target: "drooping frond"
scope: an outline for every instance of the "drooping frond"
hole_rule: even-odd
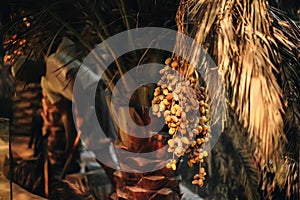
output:
[[[286,197],[291,198],[291,196],[296,197],[294,198],[299,198],[299,164],[293,159],[286,158],[281,165],[279,171],[279,173],[276,173],[273,184],[273,188],[274,188],[278,185],[275,184],[278,184],[280,189],[285,189],[285,191]]]
[[[273,18],[276,19],[276,23],[273,23],[273,29],[280,30],[285,37],[280,37],[275,39],[278,44],[278,46],[281,63],[278,67],[280,74],[278,75],[279,83],[283,91],[284,113],[285,111],[284,120],[284,131],[288,141],[284,153],[285,157],[280,164],[279,170],[275,174],[275,180],[270,184],[272,188],[278,187],[285,190],[286,196],[291,199],[295,198],[295,199],[299,198],[299,175],[300,167],[299,169],[300,137],[300,106],[299,102],[300,94],[300,63],[299,59],[300,51],[300,28],[291,20],[283,15],[285,14],[276,9],[272,8],[271,7],[270,12]],[[290,41],[294,45],[288,45],[286,40]]]
[[[276,9],[272,8],[271,7],[270,12],[273,18],[276,19],[276,23],[273,23],[273,29],[278,32],[280,31],[284,37],[274,38],[278,44],[279,53],[281,62],[281,64],[277,67],[280,72],[280,75],[278,75],[279,82],[283,92],[284,109],[285,113],[284,117],[285,131],[288,141],[286,149],[289,153],[296,152],[297,155],[288,155],[295,159],[299,159],[300,135],[300,106],[299,102],[300,94],[300,62],[299,58],[300,52],[300,28],[293,21],[286,17],[285,17],[283,13]],[[287,40],[291,42],[293,45],[288,44]]]
[[[238,122],[237,115],[230,111],[229,115],[232,119],[230,123],[233,125],[227,129],[224,133],[229,139],[233,148],[233,150],[229,152],[234,164],[238,182],[243,186],[245,195],[249,200],[254,199],[252,200],[258,199],[259,175],[259,171],[257,167],[257,162],[256,164],[255,159],[253,156],[254,149],[252,144],[247,143],[247,139],[245,133],[246,131],[242,129],[242,126]],[[238,132],[244,135],[240,135],[236,134]]]
[[[292,47],[295,44],[289,41],[280,30],[273,30],[272,25],[276,19],[272,18],[268,10],[268,6],[265,0],[241,1],[240,0],[218,1],[208,0],[210,1],[192,1],[191,5],[188,12],[190,19],[197,24],[194,28],[196,41],[205,47],[210,46],[206,49],[211,53],[218,65],[219,71],[224,76],[224,82],[229,92],[228,97],[230,104],[235,110],[239,117],[239,121],[243,122],[244,127],[248,129],[249,138],[254,140],[256,144],[256,156],[261,162],[261,166],[265,166],[270,159],[278,161],[282,154],[282,150],[285,139],[283,132],[283,121],[282,116],[283,110],[282,101],[282,91],[277,81],[276,75],[278,74],[277,66],[280,62],[278,55],[278,44],[276,39],[280,38],[286,42],[282,44]]]
[[[254,150],[253,145],[248,143],[245,134],[246,130],[242,128],[242,127],[238,121],[236,114],[235,115],[232,110],[229,113],[230,118],[228,121],[231,125],[226,128],[223,133],[214,150],[213,159],[221,179],[221,180],[216,182],[216,184],[220,184],[220,182],[223,182],[222,188],[228,188],[228,191],[224,194],[226,199],[231,199],[235,198],[232,193],[237,193],[242,191],[242,194],[236,194],[240,200],[245,198],[250,199],[258,199],[259,183],[259,171],[253,155]]]
[[[213,28],[215,17],[218,9],[217,4],[212,4],[208,1],[199,0],[204,4],[202,5],[196,1],[186,0],[181,0],[177,11],[176,20],[178,31],[194,39],[191,46],[186,46],[185,38],[180,33],[176,39],[175,50],[188,59],[192,63],[187,68],[185,74],[189,74],[188,71],[196,70],[202,74],[200,74],[205,82],[209,95],[209,99],[210,107],[214,108],[210,112],[210,120],[211,125],[219,124],[220,126],[224,125],[226,110],[225,86],[222,83],[222,77],[218,75],[218,70],[213,61],[213,54],[208,54],[214,47],[213,43],[207,42],[216,40],[216,36],[209,34]],[[200,13],[199,18],[203,18],[208,23],[202,24],[203,28],[206,26],[206,28],[203,32],[199,32],[197,28],[195,30],[195,25],[198,25],[200,21],[192,14],[199,13],[199,10],[208,12]],[[201,37],[203,33],[208,37]]]

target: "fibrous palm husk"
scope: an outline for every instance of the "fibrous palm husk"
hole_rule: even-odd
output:
[[[159,170],[147,173],[141,174],[143,173],[128,173],[117,171],[115,171],[114,176],[116,183],[116,192],[110,197],[113,199],[129,199],[133,200],[144,199],[180,199],[180,193],[179,189],[180,177],[175,177],[173,172],[168,169],[164,168]]]

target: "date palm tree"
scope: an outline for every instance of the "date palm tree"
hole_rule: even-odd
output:
[[[219,170],[211,170],[211,175],[223,184],[217,187],[217,193],[222,194],[224,198],[241,198],[258,199],[260,195],[270,197],[278,193],[281,189],[285,191],[285,195],[276,198],[299,198],[299,114],[299,104],[296,99],[299,95],[299,40],[299,27],[280,11],[273,7],[269,6],[268,1],[263,0],[245,1],[234,0],[230,1],[212,1],[181,1],[182,7],[189,10],[182,10],[182,13],[186,12],[188,17],[182,20],[180,24],[187,24],[188,33],[192,34],[200,45],[205,46],[216,62],[226,88],[227,110],[227,118],[224,132],[212,155],[213,162]],[[217,175],[222,175],[223,179]]]
[[[5,57],[13,60],[17,58],[16,52],[29,56],[32,60],[45,57],[55,51],[62,37],[67,36],[79,47],[78,55],[75,59],[81,60],[89,51],[93,49],[94,45],[101,42],[117,33],[137,27],[150,26],[158,26],[162,27],[175,28],[174,16],[176,12],[177,6],[176,2],[170,1],[160,2],[150,1],[146,2],[133,0],[129,1],[118,0],[114,1],[54,1],[49,4],[45,2],[25,1],[26,2],[9,1],[7,9],[11,12],[11,20],[3,26],[2,30],[6,39],[5,49],[10,55]],[[174,173],[166,169],[162,169],[154,172],[145,174],[141,173],[125,173],[117,171],[111,179],[115,178],[116,184],[116,193],[113,198],[118,198],[122,197],[131,199],[168,197],[174,199],[179,199],[179,180],[175,179]],[[150,60],[154,62],[161,62],[162,57],[159,51],[140,50],[128,54],[120,58],[116,59],[114,64],[107,72],[106,79],[108,87],[114,84],[120,75],[139,63],[141,64]],[[131,143],[138,142],[135,146],[142,146],[142,143],[151,143],[137,152],[148,152],[154,149],[158,145],[157,140],[144,140],[138,141],[122,132],[117,129],[118,139],[117,137],[118,145],[123,147],[130,151],[138,150]],[[74,187],[71,183],[62,182],[61,186],[57,186],[57,188],[65,188],[66,194],[61,194],[57,191],[52,191],[56,194],[68,196],[73,194],[70,193],[70,188],[74,188],[74,193],[85,198],[91,198],[91,194],[87,194],[89,189],[82,189]],[[154,85],[147,85],[134,97],[132,105],[141,105],[150,106],[150,100],[144,100],[144,102],[139,102],[140,97],[150,93]],[[141,125],[147,120],[146,111],[140,107],[133,107],[134,112],[136,117],[140,119]],[[148,185],[144,186],[144,182],[153,182],[152,188]],[[67,8],[69,14],[64,14]],[[93,198],[98,198],[95,193]],[[52,199],[54,194],[50,194]],[[54,198],[64,198],[58,196]]]
[[[209,176],[207,183],[200,193],[206,195],[212,192],[220,197],[226,198],[255,199],[277,195],[281,189],[285,191],[284,198],[299,198],[299,134],[300,130],[299,117],[299,110],[300,106],[298,102],[300,85],[299,56],[300,36],[299,27],[282,12],[270,6],[266,0],[211,0],[154,1],[124,0],[102,1],[85,0],[77,1],[56,1],[50,4],[45,2],[27,1],[21,2],[10,0],[8,8],[11,12],[12,20],[0,29],[5,36],[18,36],[6,44],[6,49],[12,52],[21,47],[28,49],[31,57],[42,57],[54,51],[61,38],[67,35],[82,49],[77,57],[82,58],[92,49],[94,44],[102,41],[119,32],[137,27],[150,26],[157,26],[171,28],[193,37],[198,44],[202,45],[213,58],[223,79],[223,86],[225,90],[225,97],[222,102],[226,108],[223,134],[212,153],[208,172]],[[165,183],[174,181],[174,175],[163,169],[151,174],[137,174],[115,173],[117,196],[129,199],[137,199],[142,197],[155,198],[170,194],[174,198],[179,198],[178,184],[173,187]],[[162,62],[161,52],[141,50],[118,59],[107,73],[107,82],[109,86],[114,84],[121,74],[137,64],[150,61]],[[134,142],[135,138],[125,137],[122,132],[117,131],[120,144],[130,150],[134,150],[130,144]],[[147,119],[144,109],[134,107],[134,113],[141,119]],[[145,90],[141,90],[138,96],[143,96],[153,90],[153,86],[147,86]],[[150,182],[153,188],[141,188],[139,183]],[[146,152],[152,149],[157,143],[153,142],[145,149],[140,150]],[[14,41],[20,42],[24,38],[27,42],[21,46],[15,45]],[[87,25],[90,31],[82,32]],[[150,106],[150,102],[146,101],[142,104]],[[179,39],[178,44],[185,45]],[[166,186],[168,190],[160,190]],[[69,14],[64,14],[67,8]],[[137,103],[139,98],[133,98]],[[186,49],[180,46],[183,52]]]

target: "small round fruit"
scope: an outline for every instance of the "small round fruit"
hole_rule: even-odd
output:
[[[171,64],[172,69],[173,68],[177,68],[179,64],[178,63],[177,61],[173,61]]]
[[[167,58],[165,61],[166,66],[167,65],[170,65],[172,61],[172,59],[171,58]]]
[[[201,188],[203,185],[204,184],[202,179],[200,179],[198,180],[198,184]]]
[[[199,176],[201,175],[197,174],[195,175],[194,175],[193,179],[199,179],[201,177]]]
[[[176,164],[172,163],[171,166],[173,171],[177,170],[176,169]]]
[[[167,163],[166,168],[169,169],[171,168],[171,163]]]
[[[170,128],[168,132],[170,135],[175,135],[173,134],[177,131],[176,130],[175,128]]]
[[[200,166],[199,173],[202,174],[205,172],[205,168],[201,167]]]

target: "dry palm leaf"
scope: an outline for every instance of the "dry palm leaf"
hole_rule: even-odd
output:
[[[261,167],[265,166],[270,159],[277,161],[281,157],[283,144],[285,140],[283,132],[283,121],[282,117],[283,109],[281,101],[282,99],[282,91],[277,82],[276,75],[278,72],[276,66],[281,62],[278,58],[278,46],[275,41],[281,41],[281,45],[290,46],[294,44],[278,29],[274,30],[272,27],[273,19],[269,13],[266,1],[262,0],[245,1],[235,0],[223,0],[217,1],[209,0],[207,1],[191,1],[188,12],[189,20],[196,22],[197,26],[193,28],[196,40],[200,45],[217,47],[212,50],[208,48],[218,64],[219,72],[223,75],[225,85],[229,91],[228,98],[231,105],[236,111],[240,120],[248,130],[249,135],[249,139],[253,139],[256,144],[256,148],[255,155],[260,162]]]

